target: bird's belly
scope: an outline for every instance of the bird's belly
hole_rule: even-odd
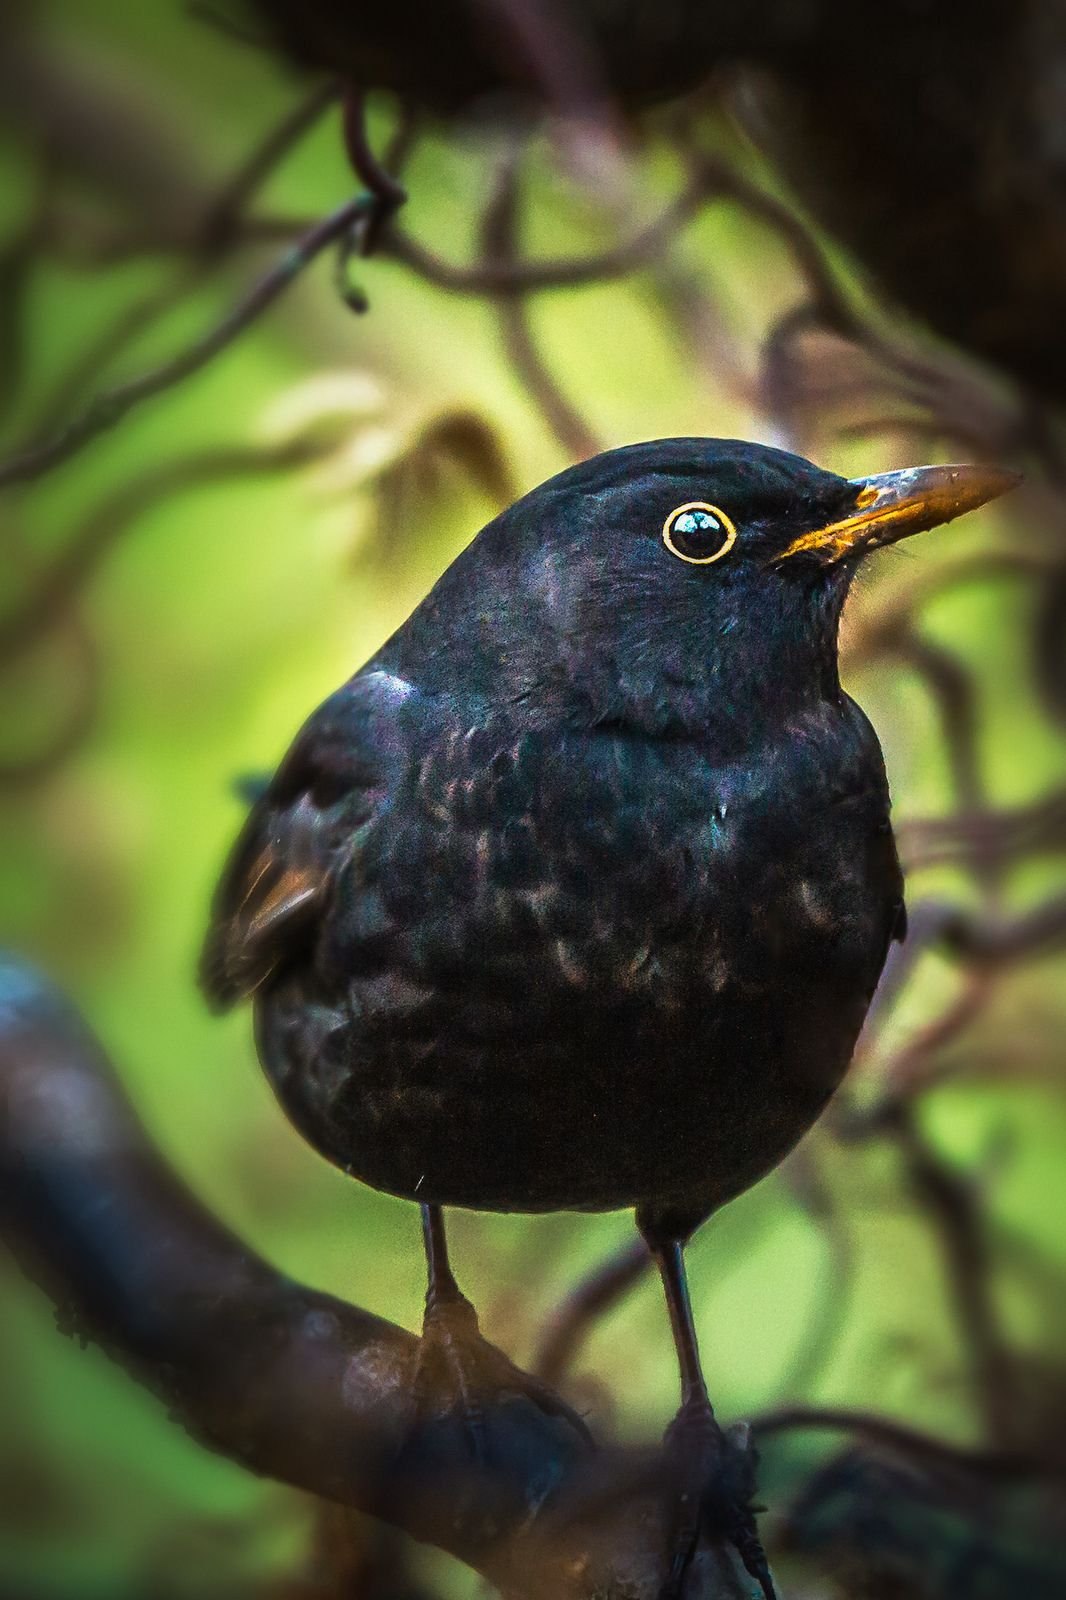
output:
[[[606,1209],[699,1194],[709,1210],[771,1169],[812,1123],[845,1071],[884,957],[900,876],[878,789],[832,806],[825,802],[824,755],[814,752],[808,793],[796,778],[782,797],[773,774],[728,778],[691,753],[654,750],[641,756],[631,804],[622,803],[607,782],[559,800],[556,790],[509,825],[491,807],[471,821],[458,803],[371,864],[338,886],[328,932],[313,961],[264,991],[256,1006],[260,1056],[289,1115],[320,1152],[375,1187],[420,1200],[497,1210]]]
[[[678,954],[674,969],[662,958],[643,991],[631,972],[640,952],[592,982],[575,951],[551,973],[534,965],[523,985],[426,994],[408,980],[390,974],[375,1008],[364,985],[354,1004],[310,1008],[299,987],[278,989],[259,1009],[260,1054],[289,1115],[324,1155],[373,1186],[408,1198],[489,1210],[609,1209],[697,1194],[708,1210],[746,1188],[776,1164],[813,1122],[847,1067],[872,985],[834,961],[831,942],[808,935],[803,955],[784,979],[779,960],[720,970]]]

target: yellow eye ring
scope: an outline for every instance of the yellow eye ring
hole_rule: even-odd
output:
[[[729,552],[737,538],[737,530],[731,519],[719,508],[706,502],[689,502],[673,509],[664,522],[662,533],[663,541],[672,554],[686,563],[696,565],[708,565],[718,561]],[[695,554],[690,552],[699,548],[698,542],[692,542],[692,534],[711,532],[715,526],[721,531],[722,539],[720,545],[708,554]],[[688,551],[681,546],[688,543]]]

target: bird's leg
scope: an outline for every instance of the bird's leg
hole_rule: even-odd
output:
[[[437,1205],[421,1204],[421,1215],[428,1276],[423,1325],[423,1340],[418,1363],[417,1388],[420,1398],[426,1398],[426,1389],[442,1371],[458,1402],[474,1455],[481,1458],[485,1454],[484,1415],[479,1395],[471,1380],[477,1365],[469,1356],[483,1342],[474,1307],[461,1291],[450,1266],[442,1209]]]
[[[474,1457],[482,1461],[486,1458],[485,1401],[506,1393],[524,1395],[549,1414],[564,1417],[586,1441],[591,1442],[585,1423],[547,1384],[517,1368],[503,1352],[482,1337],[474,1307],[460,1289],[450,1266],[441,1206],[422,1203],[421,1210],[428,1276],[422,1339],[415,1376],[415,1391],[421,1408],[438,1409],[442,1390],[447,1408],[460,1411]]]
[[[750,1575],[759,1583],[766,1600],[775,1600],[775,1592],[766,1557],[759,1540],[751,1500],[754,1490],[754,1460],[746,1429],[724,1433],[716,1420],[703,1376],[684,1263],[682,1243],[677,1238],[664,1239],[642,1229],[659,1268],[671,1321],[681,1378],[681,1406],[667,1432],[665,1442],[674,1497],[670,1569],[659,1600],[682,1600],[687,1574],[703,1531],[732,1544]]]

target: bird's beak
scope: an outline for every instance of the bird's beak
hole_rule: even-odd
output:
[[[845,518],[798,536],[778,559],[807,553],[826,563],[834,563],[950,521],[1009,491],[1021,481],[1019,474],[987,465],[927,465],[850,481],[856,495],[854,511]]]

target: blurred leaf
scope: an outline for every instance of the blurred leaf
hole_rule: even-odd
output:
[[[501,509],[512,498],[514,480],[507,454],[497,430],[478,413],[465,407],[445,411],[415,425],[407,434],[397,434],[393,451],[377,469],[368,473],[364,485],[373,498],[373,515],[365,537],[357,549],[356,560],[369,559],[377,565],[392,561],[398,538],[424,537],[441,515],[444,503],[468,485],[495,509]]]

